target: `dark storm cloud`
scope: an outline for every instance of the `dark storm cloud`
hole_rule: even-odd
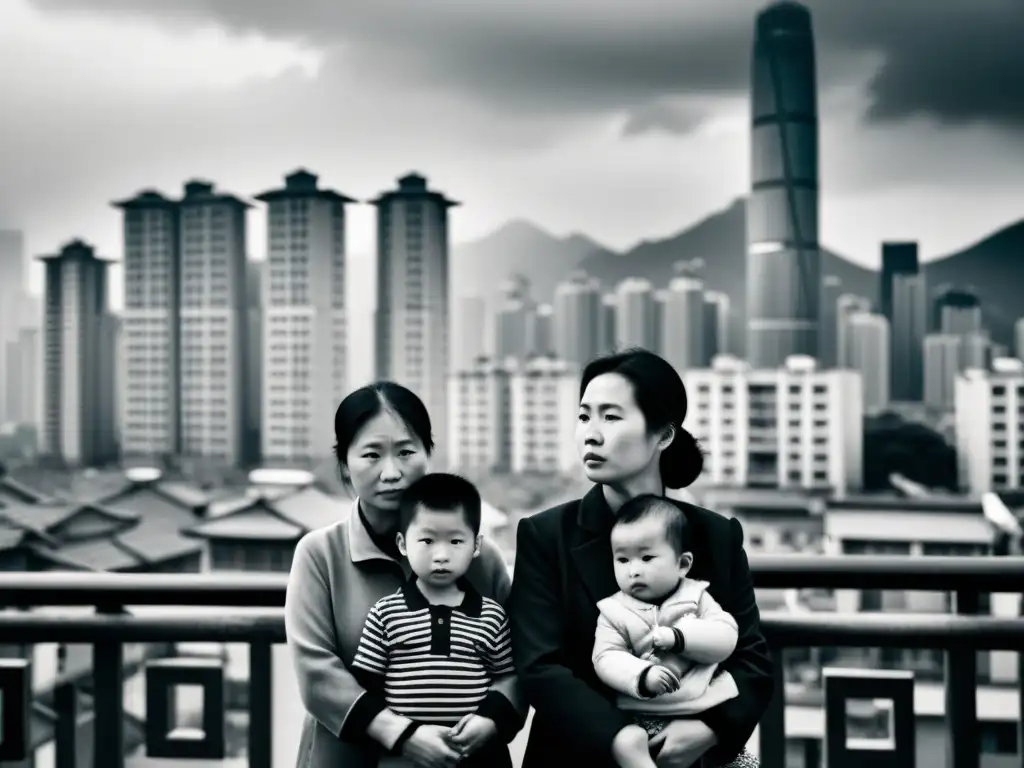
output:
[[[102,12],[151,16],[182,25],[212,20],[238,32],[255,31],[341,47],[348,63],[385,88],[389,82],[455,90],[497,111],[523,113],[624,111],[633,114],[633,123],[649,126],[663,97],[690,93],[740,95],[748,88],[749,51],[754,15],[762,3],[751,0],[632,0],[566,0],[526,5],[514,0],[467,3],[462,0],[373,0],[285,2],[274,0],[154,0],[141,9],[138,0],[32,0],[37,7],[54,12]],[[847,2],[820,0],[811,3],[818,40],[820,80],[823,86],[850,79],[849,52],[876,52],[884,63],[871,82],[869,119],[883,122],[921,114],[948,123],[975,121],[1012,126],[1024,125],[1024,89],[1019,80],[1024,68],[1024,12],[1019,0],[862,0]],[[694,122],[666,115],[660,130],[689,131]]]

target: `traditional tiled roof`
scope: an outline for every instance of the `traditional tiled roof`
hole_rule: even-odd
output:
[[[211,508],[209,518],[189,529],[189,535],[210,539],[257,539],[282,541],[297,540],[307,532],[334,523],[344,515],[347,504],[345,500],[328,494],[313,485],[300,489],[278,489],[265,495],[253,495],[224,502],[220,509]]]

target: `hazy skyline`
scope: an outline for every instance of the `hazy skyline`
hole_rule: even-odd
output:
[[[30,255],[52,252],[72,237],[84,237],[107,257],[121,259],[120,218],[108,203],[151,186],[176,195],[185,179],[199,176],[243,197],[281,183],[284,174],[302,166],[320,175],[322,183],[356,198],[369,199],[411,169],[427,174],[432,186],[465,203],[451,218],[455,243],[481,237],[511,218],[526,218],[559,235],[579,230],[616,249],[674,233],[746,192],[749,181],[749,67],[754,15],[764,2],[566,0],[528,8],[510,0],[471,5],[452,1],[377,0],[356,3],[201,0],[30,0],[7,0],[0,11],[0,88],[6,128],[0,140],[0,227],[22,227]],[[821,102],[822,243],[860,263],[877,267],[882,239],[918,239],[924,260],[953,251],[1024,215],[1024,178],[1013,161],[1024,153],[1024,88],[1013,86],[1012,73],[1024,70],[1024,17],[1009,0],[907,1],[894,6],[873,0],[856,4],[811,2],[816,34]],[[368,269],[373,246],[373,208],[353,207],[348,236],[355,278]],[[259,207],[250,216],[250,253],[262,259],[266,223]]]

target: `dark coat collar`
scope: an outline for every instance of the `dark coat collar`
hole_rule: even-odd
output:
[[[596,602],[610,596],[619,591],[615,578],[610,539],[610,533],[615,521],[615,517],[606,500],[601,485],[594,485],[579,502],[576,518],[577,532],[570,544],[574,561],[590,596]],[[695,507],[684,502],[666,497],[683,511],[693,529],[694,549],[698,551],[690,576],[699,579],[708,579],[707,547],[701,546],[705,533]]]
[[[463,602],[454,609],[470,617],[480,617],[482,610],[482,595],[463,577],[458,582],[458,586],[464,593]],[[444,606],[432,606],[427,600],[418,586],[416,574],[412,575],[403,585],[402,590],[405,601],[409,609],[414,611]]]

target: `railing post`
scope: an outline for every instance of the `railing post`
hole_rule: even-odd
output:
[[[72,682],[61,682],[56,687],[54,693],[54,707],[57,717],[55,729],[55,768],[76,768],[76,753],[78,717],[77,696],[76,688]]]
[[[761,763],[767,766],[784,766],[786,759],[785,711],[785,672],[783,656],[784,649],[773,645],[771,649],[774,684],[773,696],[759,724],[759,743]]]
[[[94,721],[94,768],[124,768],[124,738],[123,699],[124,695],[123,648],[120,642],[107,641],[93,645],[93,688],[95,712]],[[116,614],[124,612],[122,606],[101,605],[97,607],[97,613]]]
[[[869,760],[878,768],[911,768],[916,765],[916,723],[914,707],[914,677],[912,673],[886,670],[839,669],[831,668],[823,670],[825,701],[825,760],[828,768],[857,768]],[[852,738],[848,735],[847,703],[852,700],[869,701],[888,700],[891,704],[887,741],[891,748],[886,749],[877,744],[874,737]]]
[[[945,653],[945,695],[947,734],[947,761],[950,768],[980,768],[980,743],[977,719],[977,651],[972,648],[963,650],[950,650]],[[975,615],[979,610],[979,594],[975,591],[958,590],[954,596],[956,614]]]
[[[250,670],[249,691],[248,758],[250,768],[271,768],[272,762],[272,651],[273,647],[271,643],[261,640],[250,643],[249,651],[249,666]]]
[[[32,700],[31,687],[31,662],[26,659],[0,659],[0,720],[0,761],[19,762],[31,757],[31,704]]]

